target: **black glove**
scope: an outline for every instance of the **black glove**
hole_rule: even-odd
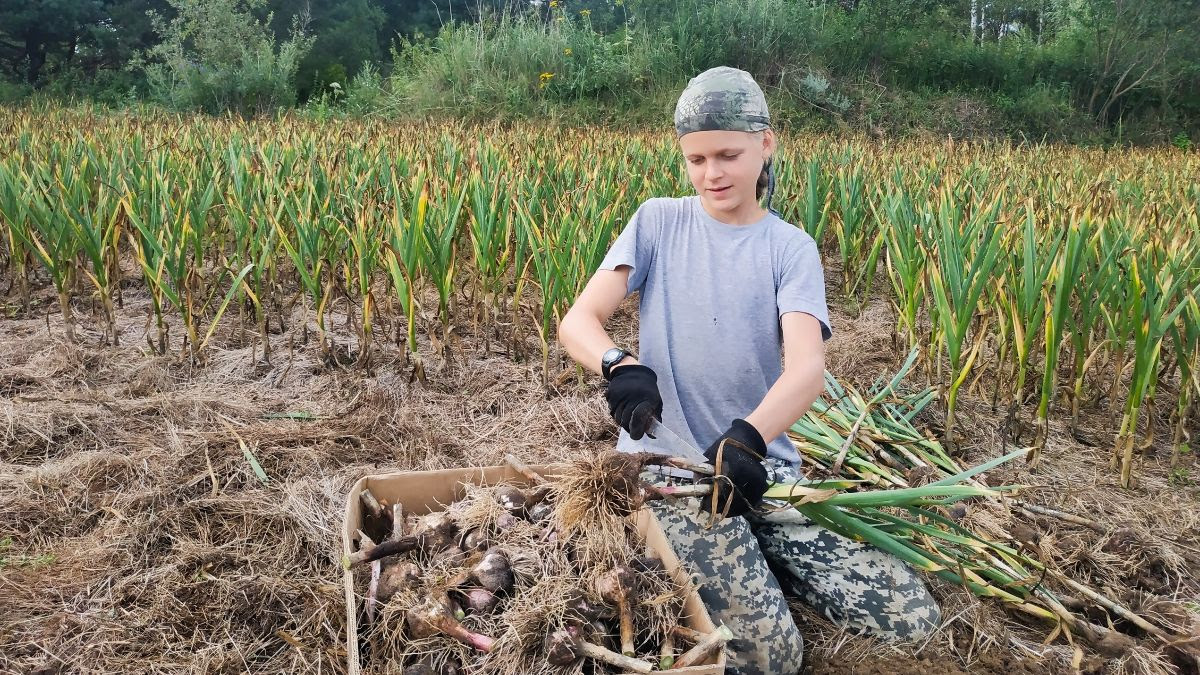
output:
[[[653,370],[641,364],[632,364],[613,368],[605,395],[609,405],[610,413],[617,424],[626,430],[632,439],[638,440],[643,437],[653,418],[661,419],[663,404],[657,385],[657,377]]]
[[[767,454],[766,443],[755,427],[742,419],[735,419],[729,429],[704,451],[705,457],[723,478],[706,478],[699,482],[712,484],[717,496],[717,511],[732,517],[743,515],[759,504],[768,487],[767,471],[763,462]],[[718,450],[722,453],[718,459]],[[728,512],[724,511],[728,503]]]

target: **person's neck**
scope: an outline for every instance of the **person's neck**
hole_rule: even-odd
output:
[[[712,208],[701,197],[701,205],[709,216],[727,225],[740,226],[750,225],[759,221],[769,212],[756,202],[745,204],[736,211],[719,211]]]

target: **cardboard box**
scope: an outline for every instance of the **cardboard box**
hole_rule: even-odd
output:
[[[362,523],[362,508],[359,496],[362,490],[368,488],[377,499],[401,503],[406,513],[422,515],[437,510],[443,505],[461,498],[464,493],[462,483],[489,485],[504,482],[527,484],[527,480],[510,466],[497,466],[415,472],[399,472],[364,477],[354,484],[348,495],[342,536],[344,553],[354,552],[356,532]],[[645,538],[646,542],[681,583],[686,583],[686,575],[656,520],[648,508],[635,513],[637,531]],[[344,578],[347,613],[347,650],[350,675],[358,675],[362,672],[357,633],[358,598],[355,593],[352,573],[346,570]],[[693,592],[685,598],[683,625],[705,633],[713,631],[715,627],[697,593]],[[725,670],[726,656],[721,650],[705,664],[669,671],[683,675],[721,675]],[[555,470],[545,466],[535,466],[535,470],[552,480]]]

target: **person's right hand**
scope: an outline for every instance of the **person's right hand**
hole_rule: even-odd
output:
[[[653,370],[640,363],[614,367],[611,371],[606,394],[610,413],[616,423],[627,431],[634,441],[642,438],[654,418],[661,419],[663,404],[657,385],[657,377]]]

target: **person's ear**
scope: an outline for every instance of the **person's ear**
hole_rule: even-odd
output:
[[[762,135],[763,151],[764,159],[769,160],[772,158],[777,148],[777,140],[773,129],[765,129]]]

